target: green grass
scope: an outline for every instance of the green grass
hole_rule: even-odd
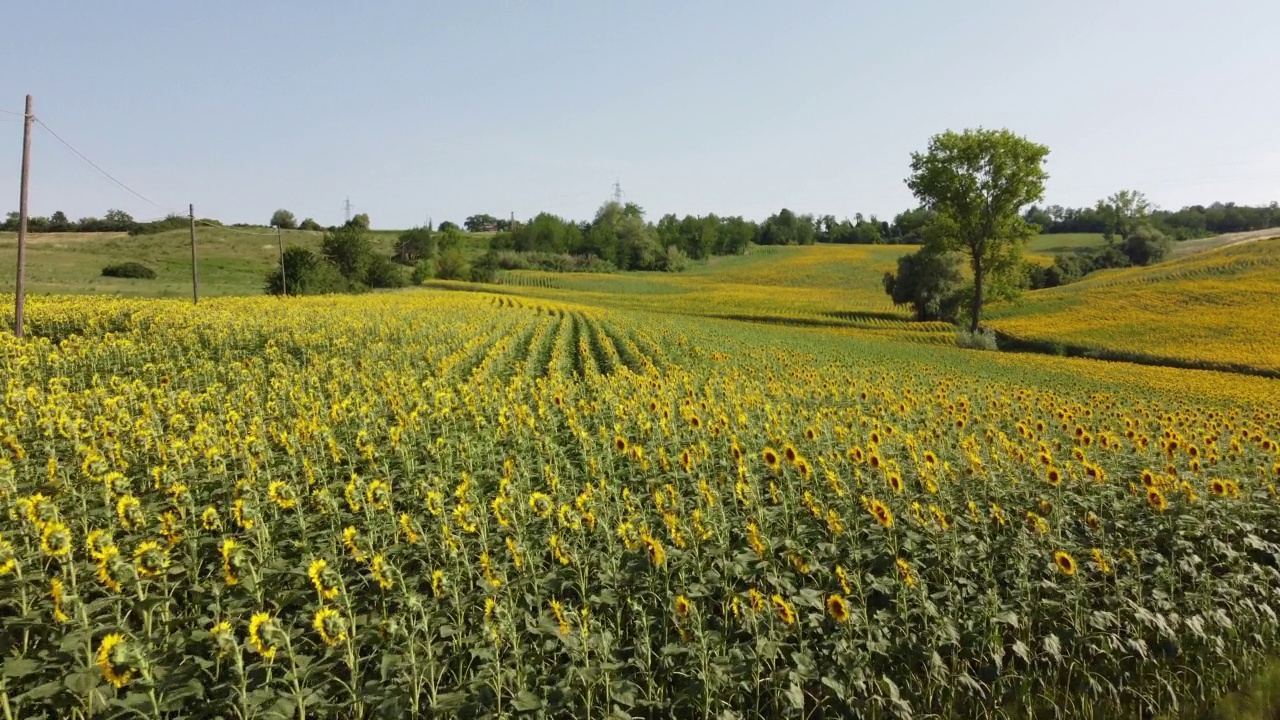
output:
[[[190,234],[186,229],[152,235],[132,236],[122,233],[49,233],[29,235],[26,256],[27,288],[30,293],[70,294],[97,293],[129,296],[184,297],[191,295]],[[261,227],[235,229],[197,226],[197,251],[201,296],[261,295],[266,275],[276,267],[279,251],[273,229]],[[101,269],[111,263],[136,260],[158,272],[155,280],[136,280],[101,277]],[[283,231],[283,243],[319,250],[322,232]],[[12,269],[16,264],[16,233],[0,233],[0,266]],[[373,242],[378,251],[389,254],[399,231],[371,230]],[[477,257],[487,249],[488,235],[467,235],[463,249],[470,258]],[[10,271],[0,277],[0,292],[14,292],[15,274]]]

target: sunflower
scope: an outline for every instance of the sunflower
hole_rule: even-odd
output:
[[[369,483],[365,491],[365,498],[369,506],[376,510],[385,510],[389,508],[391,503],[391,485],[386,481],[380,479],[376,479]]]
[[[41,550],[50,557],[60,558],[68,556],[71,550],[71,533],[65,524],[59,521],[51,521],[44,524],[41,536]]]
[[[765,464],[770,470],[775,471],[779,468],[780,462],[780,457],[777,451],[770,447],[766,447],[762,452],[762,459]]]
[[[882,502],[878,500],[871,500],[867,507],[869,513],[885,528],[892,528],[894,521],[894,517],[891,510]]]
[[[629,446],[627,440],[620,435],[614,435],[613,444],[617,452],[624,454],[627,452]]]
[[[1052,486],[1056,487],[1062,483],[1062,476],[1061,471],[1057,468],[1051,466],[1047,468],[1045,478],[1047,483]]]
[[[154,577],[160,575],[169,565],[169,558],[166,550],[156,541],[144,541],[135,550],[133,556],[136,571],[140,577]]]
[[[933,517],[939,528],[945,531],[950,529],[951,525],[950,520],[944,511],[935,505],[930,504],[929,509]]]
[[[1076,574],[1077,565],[1075,559],[1069,554],[1062,550],[1058,550],[1053,553],[1053,560],[1055,565],[1059,571],[1068,576],[1072,576]]]
[[[693,606],[691,601],[684,595],[680,593],[674,600],[674,609],[677,619],[682,621],[688,618],[692,611]]]
[[[439,598],[442,595],[445,576],[444,570],[437,569],[432,571],[431,580],[431,584],[433,597]]]
[[[213,640],[218,655],[224,655],[237,650],[237,645],[232,624],[228,621],[224,620],[215,624],[210,630],[210,634]]]
[[[1085,515],[1085,525],[1091,530],[1098,530],[1101,526],[1101,520],[1094,512],[1090,511]]]
[[[1094,562],[1100,572],[1104,574],[1108,574],[1112,572],[1112,567],[1105,557],[1100,548],[1093,548],[1091,552]]]
[[[775,593],[771,598],[771,602],[778,617],[784,624],[789,625],[795,624],[797,617],[793,606],[781,595]]]
[[[1211,492],[1215,495],[1220,496],[1225,496],[1227,493],[1227,488],[1226,483],[1223,479],[1216,479],[1211,480],[1210,485]]]
[[[280,508],[284,510],[289,510],[296,506],[297,499],[292,487],[282,480],[275,480],[269,483],[268,490],[268,498]]]
[[[145,522],[145,517],[142,512],[139,500],[131,495],[124,495],[119,498],[116,504],[117,517],[124,528],[130,530],[140,529]]]
[[[763,610],[765,606],[765,600],[764,595],[755,588],[751,588],[748,592],[749,601],[751,609],[755,612],[759,612]]]
[[[902,493],[905,487],[903,479],[899,473],[893,472],[889,472],[886,476],[886,481],[894,493]]]
[[[367,556],[359,545],[359,531],[353,526],[348,526],[344,528],[342,535],[342,542],[352,557],[358,562],[364,562]]]
[[[393,583],[384,560],[383,554],[375,554],[370,565],[370,570],[372,575],[382,590],[386,590],[391,589]]]
[[[237,498],[233,504],[233,515],[238,525],[244,530],[252,530],[254,526],[254,521],[251,508],[247,508],[243,498]]]
[[[1157,483],[1155,474],[1150,469],[1144,469],[1141,474],[1141,483],[1146,488],[1151,488],[1156,487]]]
[[[865,458],[865,454],[862,448],[857,446],[854,446],[847,451],[846,456],[853,464],[861,464]]]
[[[130,682],[135,672],[130,663],[130,649],[124,636],[119,633],[112,633],[103,638],[97,654],[96,663],[102,670],[104,679],[117,689],[122,688]]]
[[[249,641],[254,650],[268,661],[272,660],[277,652],[277,648],[274,642],[276,633],[279,629],[273,618],[268,613],[262,612],[252,615],[249,625]]]
[[[220,549],[223,560],[223,565],[225,581],[228,586],[233,586],[239,583],[238,569],[242,562],[242,546],[236,539],[228,537],[224,539]]]
[[[1146,500],[1149,506],[1158,512],[1164,512],[1168,507],[1168,503],[1163,493],[1158,488],[1152,487],[1148,487],[1146,494]]]
[[[834,620],[841,623],[846,622],[849,617],[849,608],[843,596],[833,594],[828,596],[825,604],[828,612]]]
[[[938,463],[938,457],[930,450],[926,450],[923,455],[923,461],[926,467],[931,470],[937,467]]]
[[[346,620],[334,609],[328,606],[323,606],[316,611],[311,624],[320,636],[323,643],[329,646],[334,646],[347,640]]]
[[[896,569],[903,581],[908,587],[913,587],[917,581],[915,576],[908,561],[902,558],[896,558],[895,563]]]
[[[660,541],[646,532],[642,534],[642,542],[645,548],[646,553],[651,563],[656,566],[664,565],[666,553]]]
[[[118,548],[114,545],[107,545],[102,548],[101,556],[98,560],[95,573],[96,580],[113,592],[119,593],[123,589],[113,573],[123,563]]]
[[[97,561],[101,561],[107,549],[114,547],[110,533],[106,530],[96,529],[89,532],[86,542],[86,546],[91,558]]]
[[[327,561],[321,557],[312,561],[308,568],[308,575],[322,600],[334,600],[339,593],[340,575],[333,569],[329,567]]]
[[[529,507],[535,514],[544,519],[550,517],[555,505],[549,495],[541,492],[535,492],[530,495],[529,502]]]
[[[1238,498],[1240,493],[1239,484],[1234,480],[1225,480],[1224,483],[1226,496],[1233,498]]]
[[[799,457],[800,457],[798,452],[794,445],[789,442],[783,446],[783,456],[788,463],[794,464]]]
[[[65,623],[71,618],[65,613],[63,605],[65,597],[65,589],[61,579],[56,577],[51,580],[50,593],[50,597],[53,602],[54,608],[53,616],[56,623]]]

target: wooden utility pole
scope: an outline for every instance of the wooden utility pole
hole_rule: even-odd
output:
[[[33,111],[33,100],[31,95],[27,95],[25,99],[23,146],[21,164],[19,212],[16,282],[15,287],[15,320],[14,331],[15,337],[22,338],[24,333],[25,275],[25,246],[28,221],[28,209],[31,139],[31,135],[34,118]]]
[[[281,229],[277,224],[277,236],[279,252],[279,258],[281,278],[282,288],[282,296],[287,296],[287,280],[285,268]]]
[[[196,229],[193,204],[189,204],[189,211],[190,229],[192,272],[193,296],[193,303],[198,304],[199,297],[198,288],[197,260],[196,239]]]

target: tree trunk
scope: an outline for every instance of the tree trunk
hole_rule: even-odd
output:
[[[979,328],[981,310],[983,301],[984,269],[981,261],[977,260],[974,264],[974,292],[971,310],[971,319],[970,332],[976,332]]]

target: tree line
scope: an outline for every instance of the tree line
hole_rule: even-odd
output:
[[[1155,208],[1143,198],[1138,198],[1139,207],[1130,205],[1128,209],[1136,211],[1143,217],[1145,223],[1176,240],[1183,240],[1222,234],[1280,227],[1280,203],[1256,206],[1238,205],[1232,202],[1188,206],[1176,211]],[[1115,195],[1090,207],[1068,208],[1058,205],[1042,206],[1032,205],[1023,216],[1028,222],[1038,225],[1045,234],[1068,233],[1100,233],[1122,237],[1122,232],[1118,232]]]

